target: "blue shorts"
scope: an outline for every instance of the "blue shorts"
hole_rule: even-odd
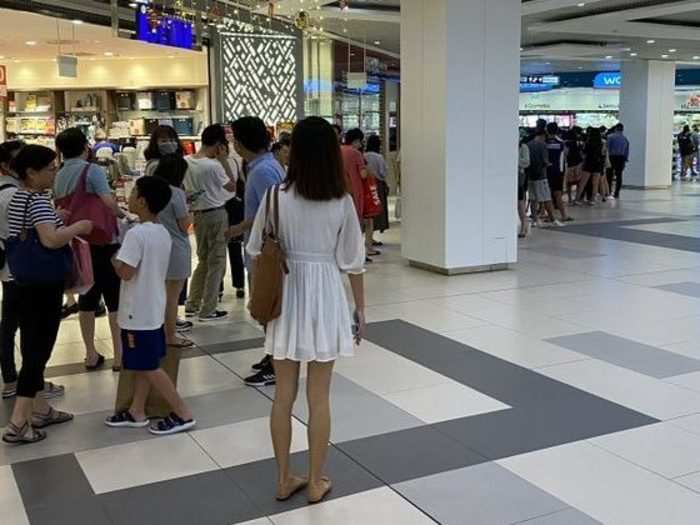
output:
[[[166,341],[163,327],[155,330],[128,330],[122,329],[121,333],[123,352],[123,365],[126,370],[141,371],[153,371],[160,368],[160,361],[166,354]]]

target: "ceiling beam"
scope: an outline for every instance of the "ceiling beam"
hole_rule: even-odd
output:
[[[324,7],[321,11],[324,17],[351,20],[361,21],[380,22],[395,23],[399,24],[401,20],[400,11],[388,10],[364,9],[354,8],[346,10],[342,10],[336,7]],[[315,14],[312,10],[311,15]]]
[[[574,7],[582,1],[580,0],[531,0],[522,4],[522,12],[523,16],[533,15],[552,11],[558,9]],[[588,0],[586,3],[587,6],[593,4],[602,2],[606,0]]]

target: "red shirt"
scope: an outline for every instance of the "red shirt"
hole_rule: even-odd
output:
[[[364,190],[363,181],[361,173],[365,166],[365,159],[361,152],[349,145],[343,145],[341,149],[344,165],[345,175],[348,181],[359,218],[362,220],[363,216]]]

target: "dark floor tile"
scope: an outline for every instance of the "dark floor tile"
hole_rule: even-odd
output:
[[[486,459],[455,440],[429,426],[420,427],[337,444],[339,448],[387,484],[393,484],[481,463]]]
[[[94,494],[89,482],[73,453],[40,459],[18,463],[12,466],[16,482],[26,508],[29,510],[35,507],[53,508],[61,505],[65,502],[91,498]]]
[[[229,468],[224,472],[239,486],[262,512],[260,516],[277,514],[303,507],[307,505],[306,493],[302,492],[287,502],[277,502],[274,497],[276,486],[276,464],[274,459]],[[335,499],[380,487],[383,483],[364,469],[350,458],[332,446],[329,450],[326,472],[333,482],[333,490],[328,499]],[[308,471],[308,454],[304,452],[292,455],[292,471],[304,476]]]
[[[263,516],[261,512],[232,480],[221,471],[214,471],[203,474],[141,486],[100,495],[95,498],[102,504],[114,525],[134,525],[138,524],[159,525],[227,525],[251,520]]]
[[[255,338],[250,339],[205,345],[199,345],[199,348],[206,353],[210,355],[235,352],[249,350],[264,347],[265,338]]]
[[[197,420],[197,428],[202,429],[226,425],[248,420],[269,416],[271,408],[271,402],[254,389],[245,387],[216,392],[187,398],[186,400]]]
[[[94,497],[90,499],[86,498],[80,498],[68,499],[56,502],[49,505],[41,505],[27,509],[28,517],[31,525],[114,525],[114,523],[109,517],[104,506]],[[132,521],[134,525],[147,522],[136,521]]]

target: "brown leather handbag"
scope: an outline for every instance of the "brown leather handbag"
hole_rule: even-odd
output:
[[[281,316],[284,282],[286,276],[289,272],[286,254],[279,241],[279,186],[275,186],[266,193],[266,219],[261,252],[254,260],[253,265],[251,299],[248,307],[252,317],[261,324],[265,325]]]

